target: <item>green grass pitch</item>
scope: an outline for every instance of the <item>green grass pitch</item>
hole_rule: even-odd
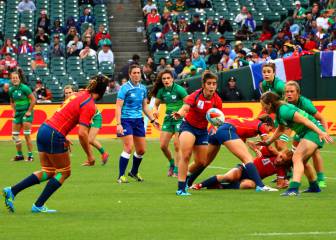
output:
[[[177,180],[166,176],[168,164],[160,151],[158,141],[148,141],[147,151],[140,170],[145,179],[143,183],[133,182],[121,185],[116,183],[119,155],[121,151],[121,143],[117,140],[103,141],[104,146],[110,154],[110,160],[106,166],[83,167],[79,165],[85,160],[85,155],[78,142],[74,142],[72,157],[72,175],[47,203],[50,208],[58,209],[58,213],[47,215],[34,215],[29,211],[45,184],[35,186],[19,194],[15,202],[16,212],[12,214],[8,213],[3,204],[0,209],[0,222],[1,230],[0,239],[82,239],[193,239],[331,239],[336,239],[335,215],[336,211],[336,152],[335,145],[327,145],[321,153],[324,158],[328,187],[321,193],[288,198],[280,197],[278,193],[257,193],[252,190],[239,191],[235,190],[216,190],[192,191],[192,196],[184,198],[175,196]],[[0,142],[0,188],[11,185],[40,168],[36,152],[34,163],[9,161],[15,153],[13,142]],[[197,182],[217,173],[223,173],[238,163],[237,159],[223,148],[216,160],[199,178]],[[303,188],[307,186],[307,181],[303,178]],[[271,179],[266,179],[265,183],[271,185]],[[94,151],[98,160],[98,152]]]

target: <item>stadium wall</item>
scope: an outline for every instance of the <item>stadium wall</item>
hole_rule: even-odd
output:
[[[242,102],[237,103],[224,103],[223,106],[225,116],[233,118],[256,118],[261,112],[261,108],[260,103]],[[101,139],[111,139],[116,138],[116,131],[115,108],[115,104],[99,104],[97,105],[103,116],[103,126],[99,133],[98,138]],[[40,104],[35,106],[33,126],[32,127],[32,138],[35,140],[38,129],[43,122],[49,117],[59,108],[59,104]],[[328,122],[328,132],[333,135],[336,135],[336,112],[335,110],[336,100],[332,101],[313,101],[316,108],[321,112]],[[12,122],[13,111],[9,105],[0,105],[0,140],[11,140]],[[158,138],[160,133],[149,124],[147,128],[147,138]],[[159,121],[162,123],[165,111],[165,107],[164,105],[160,107],[160,117]],[[69,134],[69,138],[77,138],[77,127]]]

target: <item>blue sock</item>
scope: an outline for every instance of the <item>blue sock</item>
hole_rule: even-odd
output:
[[[132,174],[135,175],[138,173],[138,170],[142,160],[142,156],[140,156],[135,153],[134,152],[133,159],[133,163],[131,171]]]
[[[185,191],[186,186],[186,182],[178,181],[178,190]]]
[[[204,171],[205,167],[201,166],[203,167],[198,168],[195,172],[190,174],[188,177],[187,185],[190,187],[199,175]]]
[[[213,186],[219,183],[216,176],[213,176],[207,179],[201,183],[203,188],[208,188]]]
[[[314,191],[320,191],[320,189],[317,181],[312,181],[314,182],[309,182],[309,188]]]
[[[253,162],[248,162],[250,163],[245,164],[245,167],[247,171],[247,173],[250,179],[254,181],[255,182],[257,186],[262,187],[264,187],[265,186],[262,181],[260,176]]]
[[[20,182],[14,186],[11,187],[11,190],[14,196],[15,196],[21,191],[36,184],[39,184],[40,182],[37,176],[33,174],[31,175]]]
[[[123,157],[121,154],[119,161],[119,178],[124,175],[125,175],[125,171],[127,167],[129,159],[130,158]]]
[[[42,207],[49,198],[56,190],[62,186],[61,183],[54,178],[51,178],[48,182],[43,191],[35,203],[36,206],[38,207]]]

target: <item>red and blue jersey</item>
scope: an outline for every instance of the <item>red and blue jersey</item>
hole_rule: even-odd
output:
[[[262,179],[271,176],[275,174],[280,178],[284,178],[286,174],[286,169],[283,167],[277,167],[275,164],[275,160],[277,157],[277,155],[272,154],[268,151],[267,147],[262,147],[261,149],[262,157],[258,157],[254,159],[254,164],[256,167],[260,176]]]
[[[269,134],[265,126],[260,120],[256,119],[243,119],[245,118],[233,119],[227,118],[226,117],[225,122],[229,123],[235,127],[237,135],[244,141],[248,138],[249,138],[255,137],[259,135],[261,136]]]
[[[80,124],[89,127],[93,117],[96,111],[96,107],[93,99],[88,91],[83,91],[78,93],[71,95],[61,106],[54,114],[54,115],[46,121],[46,125],[47,124],[59,132],[65,137],[77,124]]]
[[[218,94],[216,93],[213,95],[211,99],[208,99],[204,97],[203,93],[203,89],[201,89],[197,90],[188,96],[184,102],[189,105],[190,105],[190,109],[188,113],[186,114],[185,119],[190,125],[196,128],[202,129],[206,129],[208,125],[208,121],[206,119],[206,115],[207,111],[211,108],[217,108],[222,111],[222,101]]]

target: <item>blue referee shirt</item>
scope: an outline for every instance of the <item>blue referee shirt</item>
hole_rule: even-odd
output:
[[[141,84],[137,85],[135,85],[130,81],[129,81],[121,87],[118,93],[118,94],[117,98],[124,101],[123,108],[122,106],[121,113],[121,118],[142,118],[142,108],[143,100],[148,97],[147,96],[147,90],[145,86]]]

